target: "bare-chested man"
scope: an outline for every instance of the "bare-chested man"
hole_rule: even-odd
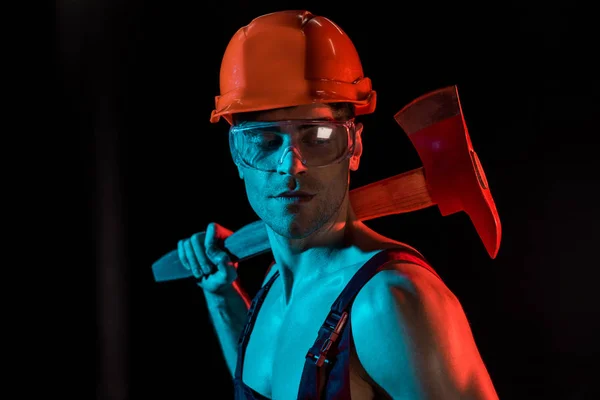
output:
[[[349,200],[349,172],[358,169],[363,149],[362,138],[363,126],[356,118],[375,110],[375,95],[351,41],[334,22],[306,11],[284,11],[261,16],[236,32],[225,53],[221,70],[221,92],[211,119],[213,123],[224,117],[230,125],[230,151],[245,186],[250,205],[266,226],[274,261],[252,303],[239,289],[235,262],[217,245],[233,232],[214,222],[204,231],[179,242],[179,259],[185,267],[191,269],[203,293],[227,363],[234,378],[236,399],[264,399],[494,399],[498,398],[474,340],[468,322],[458,300],[415,249],[376,233],[356,218]]]

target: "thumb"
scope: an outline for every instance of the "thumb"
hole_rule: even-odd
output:
[[[238,277],[237,271],[238,263],[231,260],[230,256],[226,253],[222,253],[221,257],[217,261],[216,259],[215,265],[217,269],[217,273],[218,273],[225,277],[226,282],[229,284],[233,283]]]

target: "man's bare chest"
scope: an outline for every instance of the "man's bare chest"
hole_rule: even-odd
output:
[[[317,286],[298,288],[289,304],[285,305],[281,282],[275,282],[258,313],[249,339],[244,358],[243,379],[246,384],[258,391],[277,399],[296,398],[306,359],[306,354],[315,341],[320,328],[328,314],[331,307],[350,279],[351,274],[341,274],[324,280]]]

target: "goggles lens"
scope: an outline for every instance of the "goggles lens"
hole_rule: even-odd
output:
[[[248,167],[266,171],[275,171],[282,162],[289,152],[293,152],[305,166],[314,167],[321,167],[343,161],[353,153],[355,129],[353,120],[341,122],[337,121],[318,121],[292,120],[290,121],[262,122],[246,122],[230,127],[230,147],[235,161],[243,164]]]

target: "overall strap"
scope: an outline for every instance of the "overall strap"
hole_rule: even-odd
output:
[[[385,264],[391,261],[399,261],[416,264],[421,266],[433,273],[436,277],[440,278],[438,274],[432,268],[421,254],[410,248],[391,248],[380,251],[376,254],[364,264],[351,279],[331,307],[331,313],[336,314],[341,314],[348,309],[356,296],[362,288],[380,269]]]
[[[419,265],[427,269],[439,278],[437,274],[429,265],[421,254],[410,248],[391,248],[380,251],[368,260],[354,275],[333,304],[329,313],[320,329],[316,340],[307,353],[298,398],[315,400],[326,398],[325,391],[329,375],[333,368],[337,348],[340,344],[339,340],[343,333],[344,341],[349,343],[349,336],[345,328],[349,318],[349,311],[354,299],[362,288],[380,269],[383,265],[391,261],[402,261]],[[331,397],[338,398],[349,398],[349,388],[342,385],[335,385],[340,387],[332,388],[332,392],[337,392]],[[342,345],[347,348],[348,343]]]

